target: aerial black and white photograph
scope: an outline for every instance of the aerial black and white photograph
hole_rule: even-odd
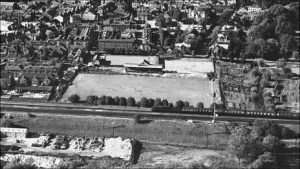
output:
[[[300,169],[300,62],[299,51],[300,43],[299,0],[0,0],[0,7],[0,66],[1,70],[0,129],[0,169]]]

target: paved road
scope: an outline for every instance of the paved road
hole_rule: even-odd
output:
[[[169,113],[153,112],[149,109],[127,108],[128,109],[121,108],[107,107],[101,108],[97,107],[79,106],[81,107],[75,106],[57,106],[60,104],[53,104],[52,106],[34,104],[33,105],[27,104],[23,104],[1,103],[1,112],[17,112],[36,113],[40,114],[47,113],[59,114],[70,115],[77,115],[81,116],[90,115],[95,115],[117,117],[132,117],[137,114],[139,114],[143,117],[153,119],[171,119],[190,120],[188,119],[195,120],[199,120],[208,121],[212,120],[212,115],[201,115],[187,114]],[[223,116],[216,117],[216,121],[251,122],[258,118],[245,117]],[[276,123],[285,124],[299,124],[299,120],[295,120],[269,119]]]

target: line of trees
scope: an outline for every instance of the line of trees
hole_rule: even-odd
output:
[[[118,96],[114,97],[103,95],[99,97],[95,95],[89,95],[84,102],[85,103],[89,105],[118,105],[122,106],[143,107],[148,107],[150,108],[154,106],[170,107],[170,108],[174,107],[178,108],[189,107],[194,107],[187,101],[178,100],[174,105],[167,100],[158,98],[155,99],[143,97],[138,101],[135,98],[131,97],[126,98],[124,97],[120,97]],[[77,94],[73,94],[67,99],[72,103],[78,103],[82,102],[80,96]],[[198,108],[204,108],[204,103],[200,102],[195,106]],[[221,105],[216,105],[216,108],[225,108]],[[212,103],[211,107],[212,109],[213,105]]]

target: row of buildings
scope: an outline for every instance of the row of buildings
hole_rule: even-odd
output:
[[[53,91],[55,86],[57,86],[58,80],[58,68],[50,66],[28,66],[22,69],[20,67],[12,65],[6,65],[1,72],[1,79],[0,77],[2,91],[6,94],[18,95],[23,98],[38,99],[47,100]],[[10,92],[13,90],[15,92]]]

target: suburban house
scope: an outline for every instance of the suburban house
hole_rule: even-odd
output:
[[[20,66],[16,65],[11,65],[7,64],[4,68],[4,72],[14,74],[12,75],[16,77],[21,74],[23,70],[22,70]]]
[[[11,73],[7,73],[1,72],[0,81],[0,85],[1,89],[6,89],[10,88],[13,84],[14,80],[13,78],[13,74]]]

